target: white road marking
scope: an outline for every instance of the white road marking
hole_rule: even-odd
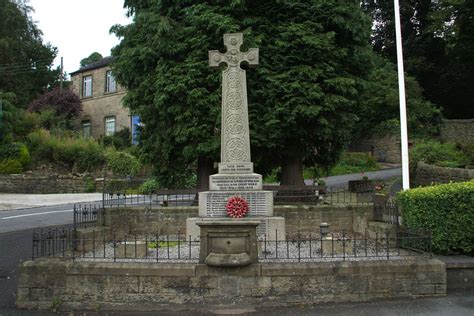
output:
[[[2,220],[18,218],[23,217],[35,216],[48,214],[55,213],[60,213],[71,212],[74,210],[72,209],[69,210],[53,211],[46,212],[34,213],[19,215],[6,217],[2,218]]]

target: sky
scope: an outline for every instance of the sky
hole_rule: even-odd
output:
[[[110,49],[119,43],[119,39],[114,35],[108,33],[112,25],[119,24],[127,24],[132,21],[125,16],[126,11],[123,7],[123,0],[29,0],[29,5],[35,10],[31,14],[32,19],[43,33],[43,43],[49,43],[58,49],[58,54],[54,64],[59,66],[61,55],[63,58],[64,69],[68,74],[80,68],[80,60],[88,56],[92,53],[96,51],[105,57],[111,55]]]

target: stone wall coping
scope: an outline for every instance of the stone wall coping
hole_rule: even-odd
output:
[[[262,263],[254,264],[244,267],[211,267],[204,264],[190,263],[167,263],[99,262],[88,262],[46,258],[33,261],[28,261],[20,265],[20,271],[24,272],[28,270],[43,271],[50,271],[54,274],[89,275],[104,275],[153,276],[168,276],[172,277],[193,276],[282,276],[332,275],[348,275],[352,274],[363,275],[370,275],[376,273],[382,273],[391,274],[395,265],[397,271],[435,272],[446,268],[445,263],[437,259],[421,258],[408,258],[404,260],[345,261],[329,262],[272,263]]]

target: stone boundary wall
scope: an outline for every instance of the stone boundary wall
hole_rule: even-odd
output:
[[[455,142],[465,140],[474,140],[474,119],[454,119],[450,120],[444,120],[444,124],[441,129],[441,139],[444,141]]]
[[[340,231],[344,229],[350,232],[354,231],[362,233],[373,218],[373,207],[370,203],[366,205],[350,206],[316,205],[310,206],[306,205],[274,206],[274,215],[285,217],[286,232],[290,234],[299,232],[308,233],[312,233],[319,232],[319,223],[324,222],[329,223],[331,231]],[[189,217],[198,217],[198,207],[164,207],[154,208],[132,207],[118,207],[116,208],[106,208],[104,224],[110,229],[115,231],[117,235],[132,234],[177,234],[178,232],[185,235],[186,227],[186,219]]]
[[[97,188],[102,185],[102,182],[98,183],[95,181],[84,178],[62,175],[38,176],[30,176],[26,174],[16,174],[14,175],[0,175],[0,193],[19,193],[42,194],[65,193],[85,193],[90,192],[88,187]]]
[[[349,152],[364,152],[369,153],[375,157],[376,161],[380,162],[395,163],[401,163],[401,152],[400,137],[397,133],[396,135],[374,136],[363,138],[353,142],[349,147]]]
[[[474,169],[451,168],[445,167],[441,167],[427,164],[423,162],[418,162],[414,179],[415,185],[428,186],[434,183],[435,184],[454,182],[458,182],[467,181],[474,179]]]
[[[417,258],[404,260],[303,263],[289,263],[255,264],[240,268],[215,268],[200,264],[111,263],[99,262],[78,262],[50,259],[26,262],[20,266],[18,288],[17,307],[29,309],[49,309],[54,303],[59,310],[87,309],[92,310],[131,310],[136,311],[155,310],[197,310],[204,305],[210,306],[221,305],[266,307],[305,305],[328,302],[356,302],[382,299],[411,298],[427,296],[444,296],[446,292],[446,273],[445,264],[438,260]]]

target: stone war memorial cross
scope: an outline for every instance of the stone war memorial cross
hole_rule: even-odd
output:
[[[243,42],[243,35],[239,33],[237,34],[224,34],[224,43],[227,48],[227,52],[223,54],[216,50],[209,51],[209,66],[217,68],[223,63],[228,67],[222,72],[222,113],[221,158],[221,162],[219,165],[219,173],[243,174],[248,173],[253,173],[253,166],[251,162],[250,149],[247,96],[246,81],[246,71],[239,66],[243,62],[247,62],[250,66],[254,66],[258,65],[258,48],[252,48],[247,53],[240,52],[240,47]]]
[[[209,67],[217,68],[224,63],[227,67],[222,73],[221,151],[221,161],[218,166],[218,173],[210,176],[210,191],[199,192],[199,218],[188,218],[186,225],[187,233],[194,239],[201,237],[201,253],[208,251],[203,243],[203,232],[208,236],[212,235],[216,230],[222,230],[224,226],[228,232],[232,232],[235,238],[246,229],[245,225],[252,226],[258,236],[266,235],[267,240],[285,240],[285,221],[283,217],[273,217],[273,192],[262,190],[262,176],[253,172],[253,164],[251,160],[246,79],[246,71],[241,68],[241,63],[246,63],[250,66],[258,66],[259,54],[258,48],[252,48],[245,52],[240,52],[240,47],[243,43],[243,33],[234,33],[232,34],[224,34],[224,43],[227,49],[224,54],[216,50],[209,51]],[[230,217],[228,210],[230,203],[236,200],[244,203],[246,209],[242,217],[234,218]],[[221,251],[233,253],[237,250],[223,247]],[[220,236],[224,236],[223,231],[219,231]],[[230,239],[225,242],[230,244]],[[214,245],[219,244],[214,240]],[[246,243],[237,243],[242,245]]]

